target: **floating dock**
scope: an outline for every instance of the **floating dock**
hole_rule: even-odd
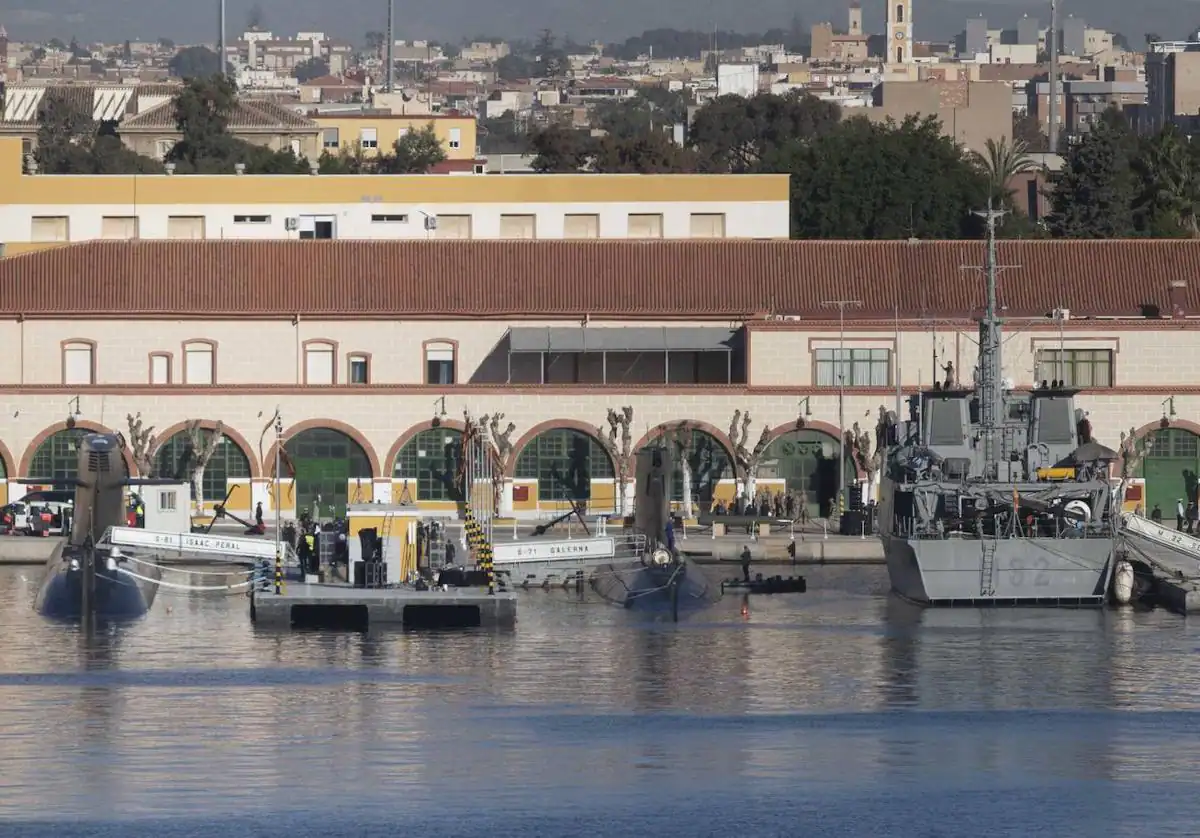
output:
[[[375,627],[429,628],[512,627],[516,621],[516,594],[500,591],[491,596],[484,589],[468,588],[421,591],[405,588],[358,588],[343,584],[308,584],[291,581],[285,584],[282,594],[276,595],[273,589],[254,592],[251,601],[251,618],[256,625],[271,628],[323,628],[365,630]]]

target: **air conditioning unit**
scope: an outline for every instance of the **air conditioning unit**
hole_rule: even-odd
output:
[[[284,225],[286,231],[294,231],[298,229],[298,218],[294,217],[289,217],[285,219]]]
[[[426,215],[424,218],[424,229],[428,231],[433,231],[437,229],[437,217],[435,216]]]

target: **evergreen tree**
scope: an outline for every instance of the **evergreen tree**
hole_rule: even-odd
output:
[[[1139,192],[1139,180],[1132,166],[1138,149],[1137,141],[1124,118],[1118,111],[1110,109],[1094,124],[1092,129],[1068,152],[1063,169],[1053,177],[1051,199],[1054,211],[1045,219],[1048,230],[1055,237],[1082,238],[1122,238],[1136,234],[1134,204]]]

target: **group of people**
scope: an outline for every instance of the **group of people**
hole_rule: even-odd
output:
[[[723,500],[715,499],[710,509],[711,514],[720,516],[731,515],[737,516],[752,515],[807,522],[809,515],[806,493],[802,491],[790,492],[764,490],[749,497],[739,496],[728,504]]]

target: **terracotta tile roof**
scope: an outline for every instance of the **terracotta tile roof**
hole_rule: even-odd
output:
[[[301,129],[318,131],[316,123],[292,109],[268,100],[239,98],[229,126],[232,131],[256,130]],[[122,123],[121,130],[175,130],[176,126],[173,103],[169,101],[153,107]]]
[[[194,315],[239,317],[264,314],[523,317],[583,316],[635,318],[728,319],[776,314],[828,320],[832,313],[821,301],[848,298],[864,300],[855,317],[890,320],[897,304],[902,317],[970,318],[983,306],[983,278],[959,266],[982,264],[981,242],[659,241],[526,242],[504,241],[226,241],[91,242],[0,259],[0,310],[29,315]],[[1061,304],[1074,316],[1141,316],[1148,306],[1170,312],[1169,280],[1186,280],[1173,302],[1191,314],[1200,314],[1200,241],[1007,241],[1000,246],[1001,263],[1024,266],[1001,274],[1000,300],[1008,316],[1043,316]]]

